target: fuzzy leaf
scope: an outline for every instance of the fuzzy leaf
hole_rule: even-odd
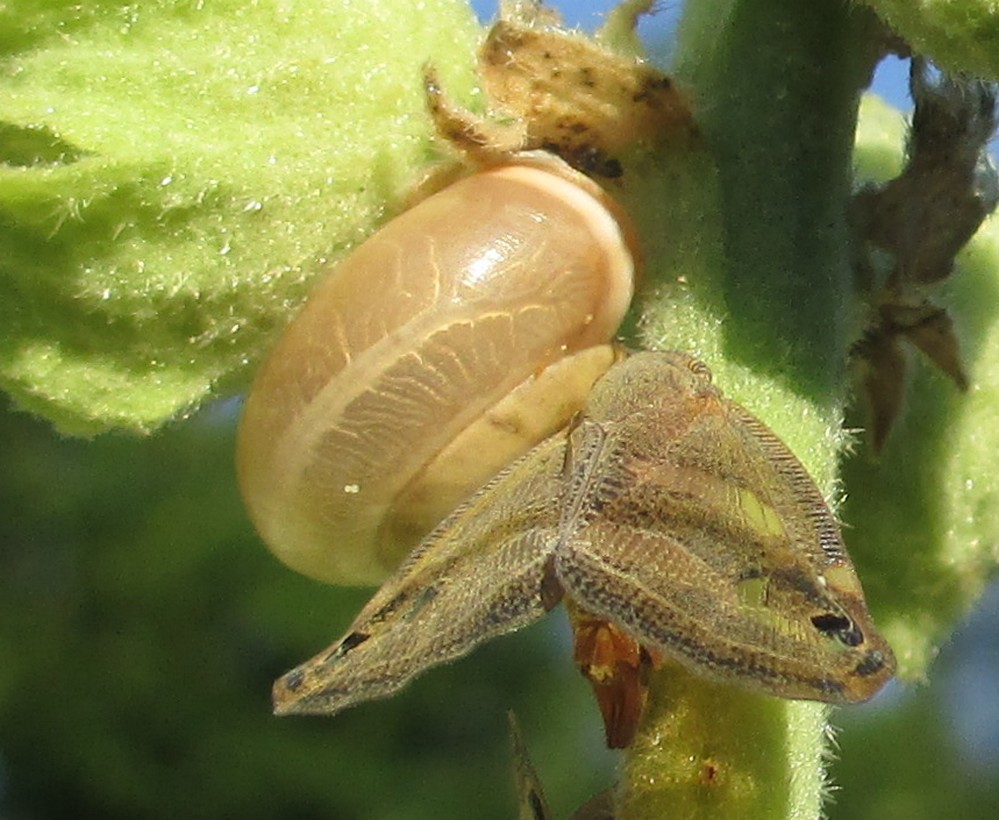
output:
[[[4,66],[0,89],[0,384],[23,406],[46,417],[64,432],[90,434],[113,428],[147,431],[215,394],[246,385],[253,363],[301,301],[313,277],[395,209],[430,152],[430,126],[420,92],[420,65],[432,57],[449,89],[468,90],[477,28],[462,0],[327,2],[316,0],[181,4],[148,0],[141,3],[7,4],[2,13]]]
[[[942,68],[952,72],[962,72],[984,79],[999,80],[999,9],[993,0],[863,0],[873,9],[919,54],[929,57]]]

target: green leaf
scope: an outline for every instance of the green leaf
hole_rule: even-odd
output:
[[[432,57],[447,85],[460,96],[469,90],[477,27],[462,0],[332,2],[146,2],[137,4],[8,4],[2,14],[4,69],[0,85],[0,381],[22,407],[43,415],[65,432],[90,434],[113,428],[146,431],[214,396],[246,385],[255,361],[303,299],[313,278],[400,206],[402,199],[433,151],[421,94],[421,64]]]
[[[942,68],[951,72],[962,72],[984,79],[999,80],[999,8],[993,0],[864,0],[865,4],[875,10],[916,53],[930,58]]]

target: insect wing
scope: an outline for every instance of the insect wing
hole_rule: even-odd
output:
[[[713,390],[677,396],[674,405],[649,403],[647,409],[604,424],[603,447],[591,454],[594,464],[576,463],[590,478],[575,484],[586,496],[572,501],[577,523],[564,529],[556,554],[556,573],[568,596],[586,610],[620,624],[645,645],[667,652],[700,672],[786,697],[848,702],[870,698],[893,673],[892,651],[871,626],[860,586],[843,549],[836,524],[819,491],[790,451],[758,420]],[[690,419],[680,430],[676,417]],[[671,428],[669,437],[656,433]]]
[[[340,641],[277,680],[273,690],[276,714],[332,714],[357,703],[390,695],[425,670],[463,656],[484,641],[527,625],[558,603],[561,593],[547,569],[554,545],[565,444],[562,436],[551,436],[484,487],[431,533],[368,603]]]

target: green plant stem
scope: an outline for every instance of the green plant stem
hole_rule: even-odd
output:
[[[723,285],[727,304],[738,308],[727,315],[725,354],[755,368],[764,367],[820,401],[839,394],[845,338],[845,306],[850,284],[847,229],[844,206],[851,184],[850,168],[860,91],[867,83],[874,61],[874,38],[880,32],[872,16],[832,0],[803,4],[794,1],[727,0],[692,4],[680,38],[676,64],[678,77],[693,85],[699,121],[708,148],[719,164],[727,262]]]
[[[840,449],[850,272],[846,206],[859,96],[873,64],[879,28],[873,16],[834,0],[805,4],[793,1],[730,0],[689,4],[675,59],[677,76],[691,88],[702,139],[691,155],[667,161],[660,196],[670,201],[660,216],[670,235],[650,255],[654,282],[643,308],[643,342],[654,347],[684,347],[707,359],[724,391],[760,415],[792,447],[827,493],[833,489]],[[653,677],[648,713],[634,747],[624,757],[617,816],[629,820],[668,816],[764,818],[817,817],[823,800],[826,706],[792,703],[705,682],[669,664]]]

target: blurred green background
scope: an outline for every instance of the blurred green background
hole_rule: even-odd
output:
[[[520,635],[495,642],[465,662],[427,676],[400,697],[356,709],[336,719],[276,719],[269,712],[271,680],[337,637],[370,592],[332,589],[293,574],[272,558],[251,530],[238,498],[232,466],[235,408],[230,402],[146,440],[109,436],[90,442],[60,438],[41,422],[3,409],[0,424],[4,455],[0,494],[0,775],[0,817],[412,818],[513,817],[514,803],[505,711],[516,708],[534,755],[566,809],[609,776],[594,705],[569,661],[562,612]]]
[[[505,711],[515,709],[553,806],[561,818],[612,780],[614,756],[602,749],[601,727],[587,687],[570,662],[564,618],[560,610],[524,632],[489,644],[463,662],[429,673],[397,698],[359,707],[335,718],[273,718],[268,707],[271,680],[337,637],[367,597],[367,591],[332,589],[297,576],[273,559],[254,535],[240,505],[232,468],[235,403],[216,405],[148,440],[108,436],[90,442],[60,438],[45,424],[5,408],[0,414],[4,469],[0,475],[0,760],[0,819],[81,818],[514,818],[515,811]],[[994,590],[933,666],[931,686],[907,691],[893,686],[870,705],[837,711],[840,755],[831,772],[838,786],[831,818],[992,818],[999,807],[999,597]]]

